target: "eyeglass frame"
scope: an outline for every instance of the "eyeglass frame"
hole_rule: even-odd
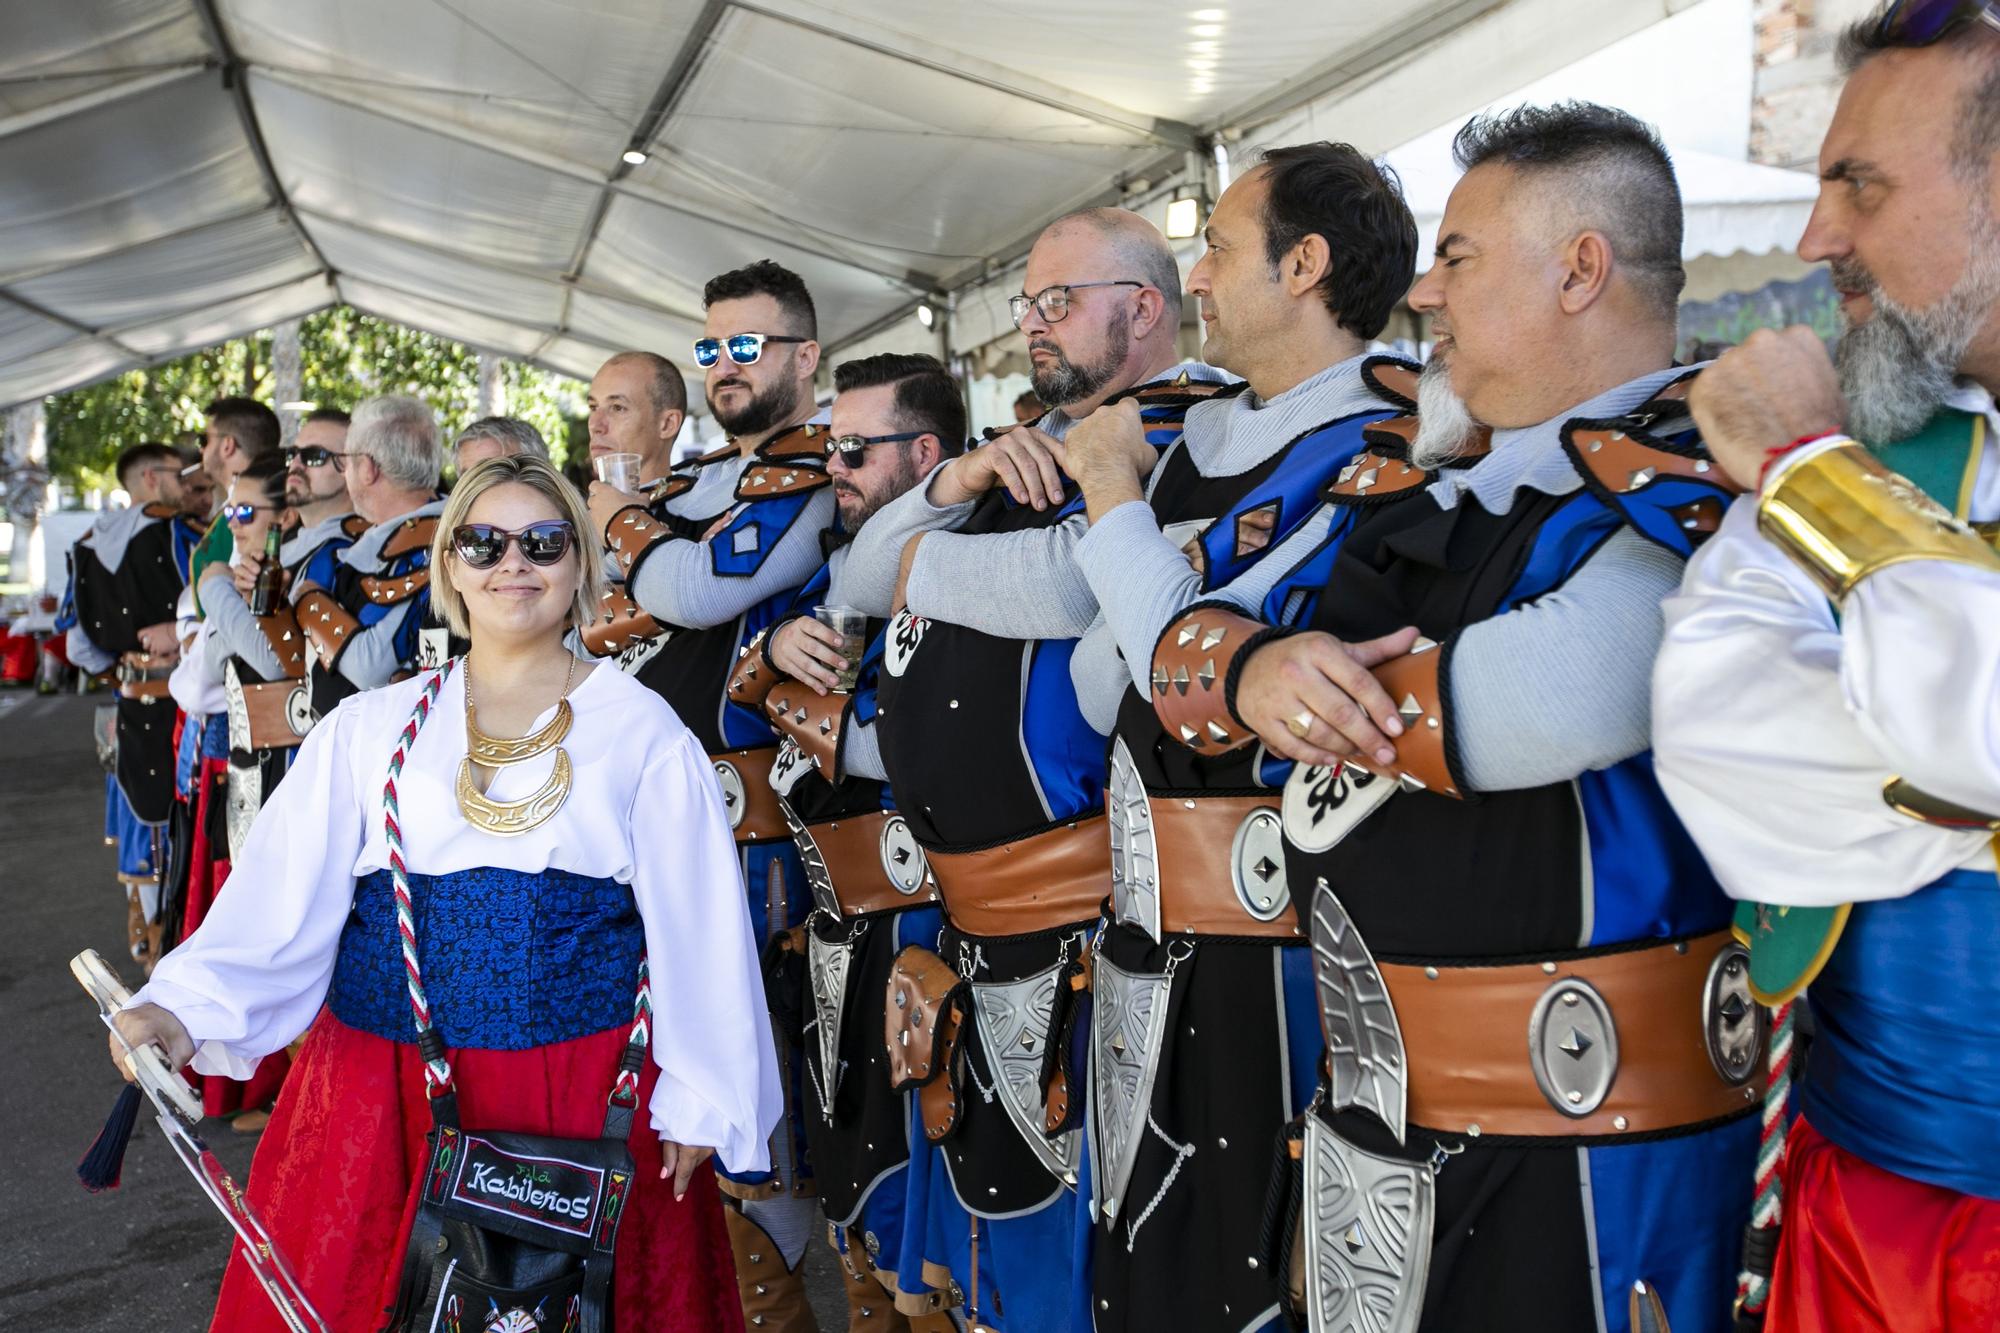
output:
[[[470,568],[482,572],[497,567],[505,558],[510,545],[517,547],[525,560],[539,568],[548,568],[558,565],[574,550],[578,549],[579,536],[574,525],[567,519],[538,520],[517,530],[507,530],[492,524],[468,523],[458,525],[451,533],[450,544],[452,553]],[[483,529],[501,539],[498,552],[486,563],[477,563],[463,550],[461,534]],[[562,549],[546,560],[537,558],[521,539],[537,529],[555,527],[566,535]]]
[[[718,365],[726,353],[732,364],[743,366],[756,364],[761,359],[764,346],[771,343],[801,344],[815,340],[804,336],[745,332],[721,338],[705,337],[693,341],[692,350],[696,365],[705,370]],[[741,339],[754,340],[753,353],[746,361],[738,357],[729,344]],[[711,345],[715,348],[713,358],[704,362],[702,358],[704,345]]]
[[[1128,286],[1145,289],[1153,285],[1139,280],[1105,280],[1089,282],[1052,284],[1031,296],[1025,293],[1012,294],[1007,300],[1014,327],[1019,328],[1031,308],[1041,315],[1044,323],[1053,324],[1068,318],[1069,293],[1077,290],[1118,286]],[[1043,299],[1056,290],[1064,293],[1062,314],[1053,316],[1042,308]]]
[[[903,443],[913,441],[928,435],[936,435],[935,431],[926,430],[873,436],[853,434],[836,437],[830,440],[828,446],[829,459],[836,453],[841,456],[843,464],[850,467],[859,465],[850,455],[865,455],[865,450],[872,445],[888,443]]]
[[[282,447],[280,454],[288,470],[295,460],[303,469],[317,469],[331,462],[337,474],[344,474],[344,460],[351,456],[350,452],[333,450],[325,446],[294,446]],[[319,462],[310,462],[303,456],[309,451],[315,451],[326,456]]]
[[[1917,49],[1935,44],[1950,35],[1952,31],[1965,22],[1979,21],[2000,32],[2000,3],[1995,0],[1939,0],[1939,7],[1949,11],[1931,34],[1920,38],[1904,39],[1894,35],[1893,28],[1898,18],[1925,7],[1924,0],[1912,4],[1905,0],[1897,0],[1883,15],[1876,25],[1874,35],[1875,41],[1900,48]]]

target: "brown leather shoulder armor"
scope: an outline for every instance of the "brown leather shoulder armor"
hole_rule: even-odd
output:
[[[427,589],[431,572],[427,566],[402,576],[376,575],[361,576],[358,581],[364,595],[373,603],[379,605],[396,605]]]
[[[440,522],[436,516],[424,516],[404,520],[384,544],[381,553],[384,559],[388,559],[430,548]]]
[[[343,519],[340,526],[343,534],[351,540],[357,540],[366,533],[370,526],[366,519],[357,514],[352,514]]]
[[[1417,384],[1423,367],[1411,362],[1394,356],[1374,356],[1364,360],[1361,369],[1361,376],[1365,385],[1380,397],[1412,413],[1417,407]]]
[[[177,515],[178,511],[176,507],[162,502],[151,502],[144,506],[142,511],[147,517],[155,519],[171,519]]]

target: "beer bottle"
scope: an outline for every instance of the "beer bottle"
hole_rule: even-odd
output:
[[[278,523],[273,520],[267,532],[261,565],[252,589],[250,608],[252,614],[260,617],[270,615],[278,604],[282,586],[283,572],[281,561],[282,532]]]

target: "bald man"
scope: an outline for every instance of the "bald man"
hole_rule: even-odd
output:
[[[948,968],[968,967],[978,1039],[969,1043],[957,1125],[936,1150],[913,1154],[902,1254],[871,1256],[911,1310],[955,1286],[968,1296],[967,1320],[1006,1330],[1088,1329],[1089,1270],[1083,1260],[1089,1192],[1081,1155],[1082,1071],[1050,1077],[1042,1057],[1077,1015],[1075,981],[1110,873],[1103,814],[1104,738],[1080,714],[1068,667],[1076,639],[1096,616],[1096,603],[1070,555],[1085,526],[1079,491],[1057,464],[1069,428],[1105,402],[1141,393],[1156,445],[1177,439],[1184,404],[1216,387],[1212,371],[1176,358],[1182,302],[1179,272],[1163,236],[1140,216],[1100,208],[1056,221],[1034,244],[1014,310],[1032,359],[1035,394],[1053,407],[1034,426],[1014,427],[932,472],[926,483],[883,508],[854,537],[842,594],[873,616],[907,599],[886,641],[876,726],[896,805],[923,849],[945,902]],[[1044,1133],[1045,1096],[1055,1086],[1060,1130]]]

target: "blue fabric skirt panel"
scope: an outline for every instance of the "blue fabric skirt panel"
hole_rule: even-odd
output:
[[[1818,1029],[1802,1082],[1801,1109],[1817,1130],[1838,1146],[1896,1174],[1980,1197],[2000,1200],[2000,971],[1992,957],[2000,935],[2000,882],[1992,872],[1960,869],[1909,896],[1855,905],[1840,943],[1807,994]]]
[[[1752,1200],[1760,1120],[1752,1114],[1715,1129],[1676,1138],[1577,1150],[1588,1159],[1586,1207],[1594,1238],[1605,1333],[1629,1333],[1629,1292],[1640,1279],[1658,1290],[1675,1333],[1728,1333],[1743,1234]]]
[[[118,784],[115,774],[106,774],[106,803],[105,836],[117,846],[118,875],[128,877],[147,877],[155,874],[155,830],[139,820]]]

